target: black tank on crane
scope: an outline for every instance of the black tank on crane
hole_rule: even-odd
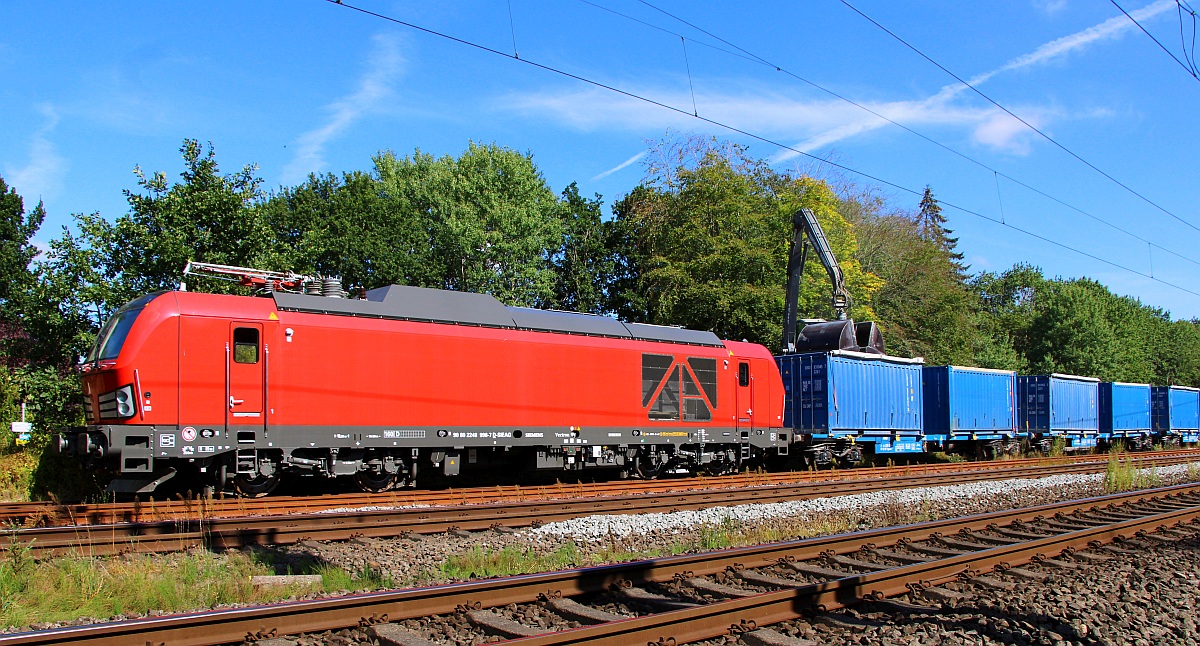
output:
[[[857,324],[845,314],[854,302],[845,284],[843,272],[814,213],[809,208],[801,208],[793,216],[793,232],[789,248],[783,341],[783,353],[834,351],[841,350],[885,354],[883,338],[875,322],[862,322]],[[799,285],[810,247],[826,270],[832,284],[832,306],[836,314],[836,321],[810,321],[797,333],[798,299]]]

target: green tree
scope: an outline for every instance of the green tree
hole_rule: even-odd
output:
[[[45,218],[45,211],[41,202],[26,214],[23,198],[0,177],[0,314],[8,315],[3,309],[14,296],[27,289],[33,278],[29,265],[39,253],[32,240]]]
[[[741,146],[693,137],[663,141],[653,149],[644,182],[614,206],[615,219],[610,240],[617,257],[615,278],[610,293],[616,313],[631,320],[711,330],[724,338],[747,339],[777,348],[780,342],[788,245],[792,214],[801,207],[813,208],[841,262],[849,289],[859,301],[850,314],[870,318],[870,296],[879,285],[878,278],[863,271],[856,260],[853,227],[836,211],[837,199],[826,183],[811,178],[775,172],[766,162],[749,157]],[[828,282],[823,270],[815,262],[805,269],[799,311],[808,316],[832,316]]]
[[[346,286],[373,288],[390,284],[438,286],[438,275],[433,266],[429,215],[414,208],[401,197],[388,194],[375,175],[357,171],[343,174],[341,178],[333,175],[312,176],[300,186],[281,190],[260,206],[261,216],[275,236],[273,248],[264,261],[264,267],[313,275],[340,277]]]
[[[255,175],[256,167],[248,164],[232,175],[221,175],[212,145],[206,148],[195,140],[185,140],[180,149],[185,167],[178,182],[171,185],[162,171],[147,175],[138,167],[134,172],[142,192],[124,191],[131,210],[111,223],[97,213],[76,215],[79,237],[65,234],[50,256],[86,283],[84,289],[92,300],[84,310],[98,313],[99,320],[124,303],[146,293],[177,288],[185,265],[191,260],[253,267],[272,238],[253,207],[260,198],[260,180]],[[231,291],[233,287],[205,284],[211,291]]]
[[[939,249],[946,253],[955,269],[961,277],[965,276],[967,268],[963,263],[964,255],[956,251],[958,238],[949,236],[954,231],[946,227],[947,219],[940,204],[934,196],[931,186],[927,185],[918,206],[918,212],[915,218],[919,236],[924,240],[933,244]]]
[[[504,302],[515,305],[544,306],[554,304],[556,275],[550,258],[561,249],[563,237],[562,206],[528,155],[495,145],[472,144],[458,159],[448,156],[436,159],[419,151],[400,159],[388,151],[375,157],[375,171],[385,193],[399,205],[420,215],[427,227],[431,286],[464,291],[489,293]]]
[[[918,222],[902,214],[861,216],[856,225],[860,238],[871,241],[869,246],[861,247],[860,258],[865,269],[882,278],[883,284],[873,295],[871,303],[883,332],[888,353],[901,356],[921,356],[934,365],[971,363],[978,327],[972,316],[978,308],[977,302],[960,277],[951,255],[934,241],[922,237]]]
[[[562,193],[562,229],[563,235],[561,251],[553,255],[552,264],[556,274],[555,289],[555,306],[560,309],[601,314],[605,311],[606,285],[615,268],[614,258],[608,246],[611,226],[604,224],[601,213],[602,201],[598,194],[592,199],[583,198],[579,193],[577,183],[571,183]]]

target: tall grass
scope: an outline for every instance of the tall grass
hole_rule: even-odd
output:
[[[1106,493],[1119,493],[1158,486],[1161,480],[1152,469],[1139,469],[1130,457],[1125,453],[1121,444],[1117,444],[1110,451],[1103,484]]]
[[[378,588],[388,582],[365,573],[353,574],[332,566],[317,564],[306,570],[322,576],[323,584],[255,587],[250,583],[250,576],[275,574],[275,570],[253,555],[237,554],[218,555],[203,551],[168,555],[128,555],[110,558],[71,556],[36,562],[30,557],[27,546],[12,538],[0,556],[0,626],[26,626],[38,623],[66,622],[85,617],[103,619],[119,616],[144,615],[152,611],[169,613],[211,608],[218,605],[273,602],[313,592]]]

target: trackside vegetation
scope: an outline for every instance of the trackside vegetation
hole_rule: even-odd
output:
[[[670,135],[650,146],[641,182],[609,200],[581,194],[576,184],[553,188],[528,153],[494,144],[470,144],[458,156],[382,151],[357,170],[311,176],[299,185],[265,189],[253,163],[225,173],[212,145],[185,139],[177,176],[135,168],[126,195],[126,213],[72,213],[72,224],[58,233],[41,229],[47,213],[0,178],[0,498],[98,497],[93,477],[46,449],[54,429],[81,423],[76,366],[102,323],[118,306],[150,291],[178,288],[182,266],[190,260],[339,276],[348,287],[369,289],[392,283],[490,293],[508,304],[617,315],[629,321],[688,326],[776,347],[780,340],[790,216],[798,207],[812,208],[828,236],[856,300],[850,316],[880,323],[892,354],[925,357],[928,363],[1091,375],[1106,380],[1200,386],[1200,332],[1195,321],[1173,320],[1169,312],[1111,292],[1095,280],[1053,278],[1024,263],[1001,272],[974,272],[956,249],[957,241],[931,187],[913,204],[836,176],[775,168],[746,147],[707,137]],[[830,317],[828,287],[821,268],[811,262],[802,281],[799,313],[805,317]],[[35,431],[32,446],[17,449],[8,430],[24,403]],[[209,291],[237,291],[227,282],[188,286]]]

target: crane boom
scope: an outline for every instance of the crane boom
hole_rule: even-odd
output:
[[[785,317],[783,347],[785,351],[794,351],[796,335],[799,284],[807,258],[810,245],[830,278],[832,289],[832,305],[839,320],[846,320],[846,311],[854,302],[845,284],[842,270],[814,213],[809,208],[800,208],[793,216],[793,233],[790,245],[787,271],[788,275],[785,305]]]

